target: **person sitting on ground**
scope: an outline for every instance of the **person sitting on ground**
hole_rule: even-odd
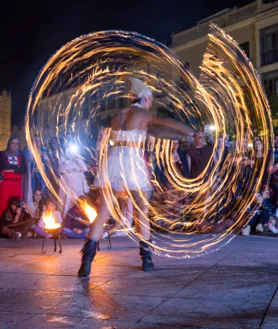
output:
[[[1,223],[1,234],[6,237],[15,239],[19,239],[23,236],[26,236],[31,229],[34,225],[34,221],[32,217],[26,212],[27,208],[26,204],[21,201],[19,197],[14,196],[9,199],[8,204],[8,208],[4,212]]]
[[[48,239],[51,238],[52,238],[52,234],[46,232],[45,227],[44,217],[49,214],[54,218],[55,222],[55,223],[59,223],[61,226],[62,228],[63,220],[61,213],[57,210],[57,205],[55,200],[51,197],[50,196],[46,202],[45,209],[45,210],[41,218],[38,223],[33,229],[37,234]]]
[[[31,212],[31,214],[35,221],[35,224],[37,224],[40,219],[42,215],[45,210],[45,200],[43,196],[43,194],[41,190],[36,190],[33,195],[33,199],[32,202],[29,203],[28,206]]]
[[[249,222],[247,226],[242,230],[242,235],[246,236],[251,234],[249,233],[263,233],[273,229],[275,232],[272,233],[276,233],[275,226],[268,225],[268,224],[275,214],[275,208],[273,204],[272,204],[270,200],[269,189],[267,188],[261,193],[257,194],[255,202],[261,205]]]

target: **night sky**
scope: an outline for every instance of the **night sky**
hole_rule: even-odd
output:
[[[169,45],[172,32],[178,32],[195,25],[197,21],[224,9],[244,5],[253,1],[247,0],[234,0],[212,1],[207,0],[185,1],[182,6],[178,0],[165,1],[164,5],[161,0],[117,1],[85,1],[81,0],[71,3],[67,0],[46,0],[41,2],[37,1],[35,6],[27,1],[5,1],[6,14],[1,7],[2,16],[0,21],[1,39],[0,66],[0,90],[5,89],[12,93],[12,122],[18,124],[23,123],[28,96],[34,80],[42,67],[53,53],[64,44],[81,35],[96,31],[111,29],[119,29],[139,32]],[[110,2],[114,4],[109,6]]]

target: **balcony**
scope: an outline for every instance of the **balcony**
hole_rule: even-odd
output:
[[[202,37],[208,34],[209,28],[209,24],[212,22],[222,28],[227,27],[240,22],[256,16],[257,10],[257,6],[256,1],[248,5],[241,8],[226,9],[217,14],[211,16],[201,21],[194,27],[179,33],[173,35],[172,39],[172,43],[171,47],[176,47],[197,39]]]

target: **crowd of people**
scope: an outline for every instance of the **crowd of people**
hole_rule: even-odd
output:
[[[26,236],[51,238],[52,237],[44,228],[43,216],[51,211],[57,223],[61,224],[63,238],[86,238],[89,231],[89,219],[83,209],[84,200],[88,200],[96,209],[101,191],[96,189],[92,191],[89,187],[95,184],[88,177],[88,168],[83,158],[69,149],[59,155],[59,142],[55,136],[49,142],[47,146],[42,145],[40,137],[34,136],[34,144],[43,164],[47,178],[62,202],[59,202],[49,190],[28,148],[20,149],[20,141],[18,137],[11,137],[5,151],[0,152],[0,194],[1,236],[16,239]],[[267,185],[266,178],[270,175],[269,188],[264,188],[261,193],[257,194],[255,201],[259,206],[246,227],[242,229],[241,235],[246,235],[267,232],[278,233],[278,135],[275,135],[274,164],[267,168],[263,180],[263,184]],[[213,135],[207,135],[202,131],[198,131],[193,134],[188,134],[185,140],[172,140],[172,158],[176,169],[184,178],[197,178],[205,169],[213,152]],[[170,197],[166,194],[171,192],[171,187],[163,169],[155,165],[154,149],[149,145],[153,144],[148,140],[146,160],[154,171],[155,176],[163,188],[164,194],[156,194],[154,188],[150,201],[162,203]],[[248,175],[248,169],[254,165],[254,159],[249,158],[249,148],[253,147],[256,161],[261,161],[264,155],[262,139],[257,135],[253,140],[253,145],[248,145],[247,138],[243,140],[243,153],[242,160],[238,165],[242,166],[244,175]],[[160,228],[171,229],[171,220],[182,217],[182,202],[189,202],[182,199],[181,195],[176,195],[176,202],[172,202],[167,207],[167,213],[172,215],[165,221],[158,222]],[[224,144],[224,152],[220,166],[233,149],[233,144],[227,136],[225,140],[219,136],[218,147],[213,156],[214,162],[218,159]],[[133,223],[133,203],[123,194],[119,201],[123,212],[131,227]],[[218,232],[233,224],[233,217],[228,221],[210,227],[210,232]],[[109,233],[121,235],[120,225],[114,222]],[[242,191],[239,185],[236,197],[240,200]],[[199,232],[206,232],[205,225],[199,228]]]
[[[0,197],[1,235],[10,238],[20,239],[23,236],[51,238],[51,234],[47,233],[44,228],[45,224],[43,219],[45,214],[51,213],[56,222],[60,224],[62,228],[63,236],[68,237],[77,237],[84,238],[84,234],[88,231],[88,225],[84,225],[84,221],[90,222],[86,215],[76,201],[84,199],[85,195],[89,193],[89,187],[85,175],[87,167],[84,161],[76,152],[66,151],[64,155],[58,154],[58,142],[57,138],[52,138],[47,148],[43,146],[40,138],[35,135],[34,140],[36,149],[41,159],[47,178],[51,184],[55,193],[59,196],[60,202],[48,188],[44,180],[28,147],[21,151],[20,146],[20,141],[18,137],[11,137],[5,151],[0,152]],[[83,222],[79,220],[83,218]]]

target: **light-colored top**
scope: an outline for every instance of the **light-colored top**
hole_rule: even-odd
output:
[[[145,139],[146,135],[146,131],[142,130],[135,129],[131,130],[127,130],[111,131],[110,141],[126,141],[137,142],[141,142]]]

